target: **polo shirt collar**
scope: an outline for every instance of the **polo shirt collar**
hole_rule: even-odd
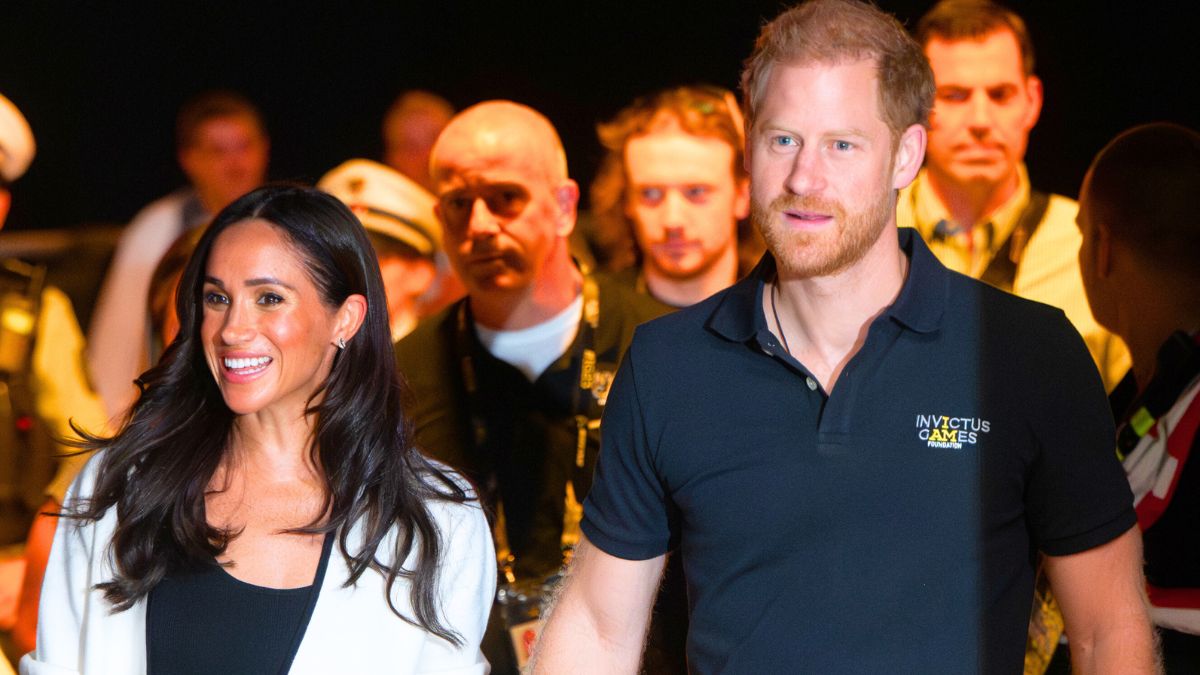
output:
[[[896,300],[883,314],[915,332],[926,333],[936,331],[940,326],[948,298],[950,272],[935,258],[914,228],[898,228],[899,246],[909,258],[908,274]],[[706,326],[718,335],[735,342],[745,342],[767,328],[765,317],[761,310],[764,285],[776,276],[776,262],[769,250],[750,273],[726,292],[709,317]]]
[[[766,328],[765,316],[760,312],[764,284],[776,276],[776,264],[772,254],[768,250],[747,276],[736,283],[726,291],[707,321],[706,326],[715,333],[731,341],[738,342],[746,342]]]
[[[898,228],[899,246],[909,258],[909,266],[905,281],[895,302],[883,313],[913,331],[923,333],[935,332],[940,326],[948,300],[950,271],[937,260],[915,229],[907,227]]]

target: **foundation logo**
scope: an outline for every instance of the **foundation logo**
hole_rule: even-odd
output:
[[[989,432],[991,425],[990,421],[972,417],[952,417],[944,415],[929,415],[917,414],[916,419],[917,436],[920,440],[925,441],[928,447],[935,448],[961,449],[965,446],[972,446],[977,444],[983,435]]]

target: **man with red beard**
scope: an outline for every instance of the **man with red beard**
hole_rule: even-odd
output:
[[[1139,572],[1140,544],[1129,491],[1112,450],[1112,422],[1100,380],[1080,338],[1061,311],[1001,292],[942,267],[912,229],[895,228],[895,193],[911,181],[922,164],[934,81],[919,47],[893,18],[857,0],[814,0],[787,11],[764,28],[743,74],[753,218],[771,250],[747,279],[705,301],[640,327],[623,361],[605,414],[603,448],[584,511],[582,539],[536,656],[535,673],[636,672],[652,599],[668,552],[682,551],[691,608],[687,663],[693,672],[1020,672],[1031,605],[1035,552],[1042,551],[1071,635],[1073,662],[1084,672],[1152,672],[1156,662]]]
[[[1006,291],[1062,309],[1085,340],[1108,390],[1115,386],[1129,366],[1129,352],[1120,339],[1098,324],[1089,308],[1082,284],[1076,253],[1081,242],[1074,221],[1079,206],[1069,197],[1041,192],[1032,186],[1023,161],[1031,132],[1039,117],[1043,100],[1042,82],[1034,72],[1033,44],[1022,18],[989,0],[941,0],[917,23],[916,36],[930,62],[936,85],[925,167],[898,199],[897,224],[916,228],[942,263],[949,268],[987,282]]]

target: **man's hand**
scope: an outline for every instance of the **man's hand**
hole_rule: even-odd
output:
[[[1149,617],[1142,566],[1141,534],[1136,526],[1114,540],[1092,549],[1071,555],[1046,557],[1045,569],[1063,614],[1070,645],[1071,661],[1076,672],[1087,674],[1110,673],[1161,673],[1153,629]]]
[[[531,665],[534,674],[637,673],[642,656],[651,610],[665,564],[665,555],[648,560],[627,560],[611,556],[593,546],[582,536],[562,587],[537,644]]]

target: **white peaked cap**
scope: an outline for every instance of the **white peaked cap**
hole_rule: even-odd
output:
[[[343,163],[323,176],[316,186],[342,201],[358,217],[367,230],[395,239],[409,246],[422,255],[432,257],[441,246],[441,230],[434,211],[436,200],[426,189],[397,171],[380,163],[364,159],[353,159]]]
[[[0,176],[7,182],[13,182],[25,173],[36,152],[36,145],[30,126],[22,114],[10,100],[0,94]]]

